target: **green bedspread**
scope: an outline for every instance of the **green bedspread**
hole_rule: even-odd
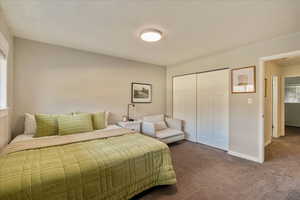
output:
[[[151,187],[158,185],[175,184],[176,182],[175,174],[172,165],[169,149],[167,145],[152,138],[136,133],[120,136],[62,145],[22,151],[0,156],[0,200],[100,200],[104,199],[115,200],[129,199],[135,195]]]

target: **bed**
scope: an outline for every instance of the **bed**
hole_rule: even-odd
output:
[[[177,183],[171,160],[170,152],[167,145],[154,139],[132,131],[114,126],[104,130],[64,136],[52,136],[40,138],[33,138],[32,136],[24,135],[19,136],[8,145],[5,149],[1,151],[0,160],[0,200],[100,200],[104,199],[115,200],[129,199],[139,193],[154,186],[161,185],[169,185]]]

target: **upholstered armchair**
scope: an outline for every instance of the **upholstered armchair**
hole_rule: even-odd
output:
[[[163,114],[159,115],[147,116],[143,117],[142,128],[142,132],[145,134],[158,139],[159,140],[165,143],[170,143],[182,140],[186,137],[184,137],[184,133],[182,130],[182,120],[177,119],[165,118]]]

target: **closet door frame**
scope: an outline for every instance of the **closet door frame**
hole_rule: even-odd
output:
[[[228,74],[230,69],[229,67],[225,67],[223,68],[216,69],[204,71],[191,73],[188,73],[177,75],[172,76],[172,99],[171,103],[172,111],[172,117],[174,117],[174,78],[179,77],[190,75],[196,74],[194,75],[211,72],[224,70],[228,70]],[[228,91],[228,126],[228,148],[226,151],[230,150],[229,149],[230,143],[230,91],[229,91]],[[198,138],[197,131],[197,121],[198,123],[197,114],[197,109],[198,111],[197,103],[198,99],[197,98],[197,75],[196,77],[196,128],[196,138]],[[230,73],[228,76],[229,79],[228,80],[229,83],[230,85],[230,77]],[[229,85],[228,90],[231,90],[230,89],[230,87],[231,86]],[[197,143],[199,143],[198,141]]]

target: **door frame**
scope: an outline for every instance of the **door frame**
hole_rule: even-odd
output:
[[[259,83],[261,90],[260,88],[259,95],[259,108],[258,127],[258,132],[260,136],[259,138],[258,136],[259,152],[259,158],[258,162],[263,163],[265,159],[265,148],[264,129],[264,110],[265,86],[265,62],[283,58],[288,57],[296,56],[300,56],[300,50],[297,51],[295,51],[269,56],[259,58],[259,66],[258,70],[259,74]]]
[[[271,97],[272,103],[272,132],[270,140],[272,141],[273,136],[274,137],[276,138],[280,137],[280,136],[279,132],[278,127],[280,127],[278,123],[278,119],[282,117],[277,114],[279,113],[278,106],[280,102],[280,99],[278,91],[279,91],[279,87],[280,87],[278,83],[279,83],[279,79],[277,75],[273,76],[272,77],[272,99]]]

